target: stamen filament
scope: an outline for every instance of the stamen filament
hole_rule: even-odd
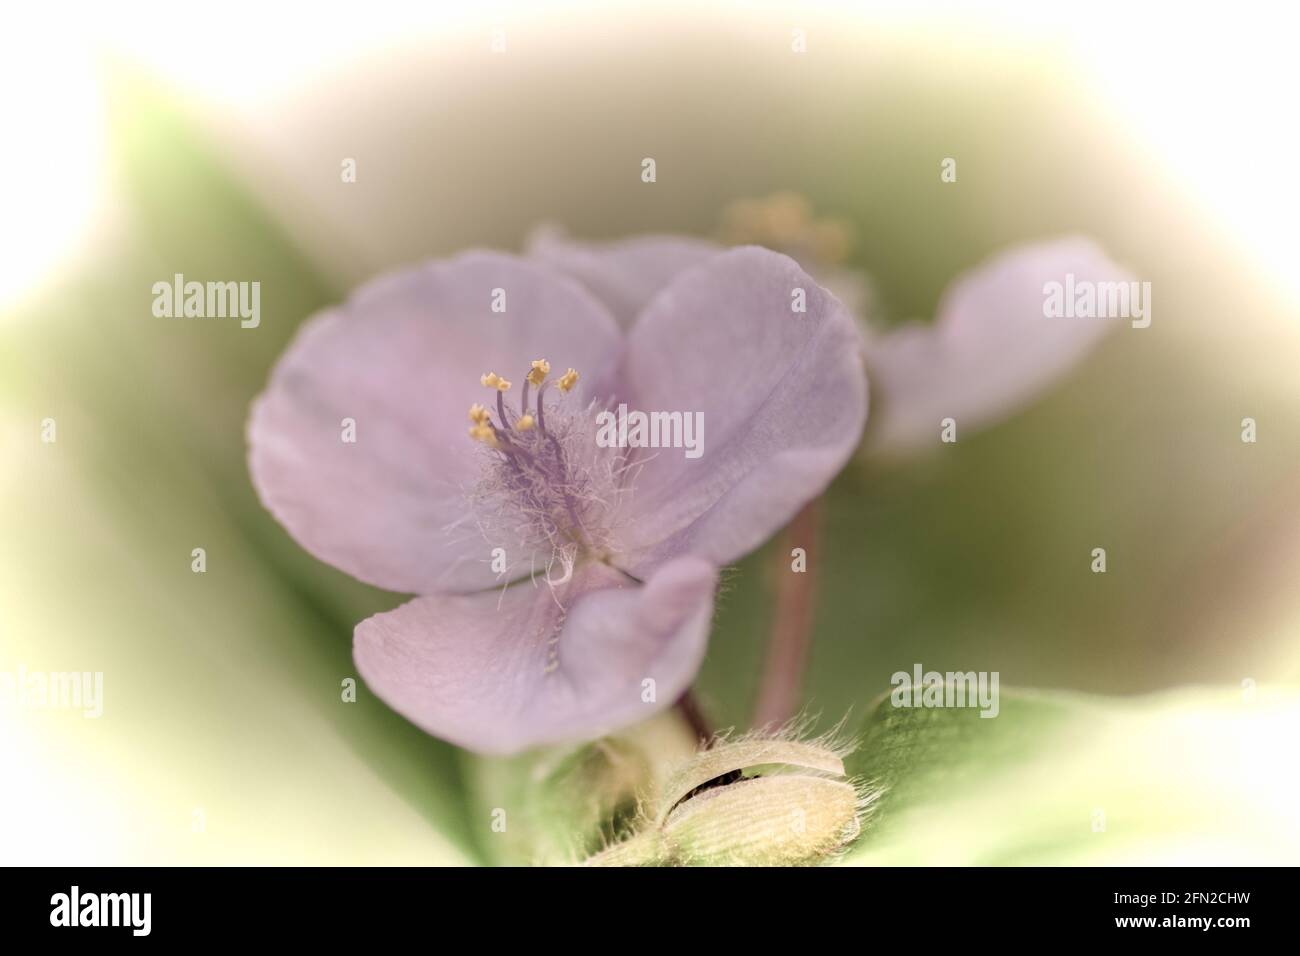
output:
[[[536,408],[537,412],[536,417],[539,432],[544,438],[548,435],[545,428],[544,407],[543,400],[545,392],[550,383],[546,382],[539,388],[536,403]]]
[[[507,416],[504,401],[504,392],[498,391],[496,395],[497,410],[501,420],[501,427],[508,429],[510,426],[510,422]]]
[[[571,367],[560,378],[549,380],[551,366],[546,359],[535,359],[524,378],[518,411],[508,408],[503,395],[512,384],[491,371],[481,376],[481,384],[496,391],[496,421],[485,406],[476,403],[469,409],[470,437],[499,453],[497,474],[502,490],[521,510],[527,521],[535,522],[537,532],[572,560],[575,556],[595,553],[597,547],[587,526],[585,510],[589,495],[590,477],[584,468],[571,472],[565,445],[573,441],[574,431],[563,414],[558,432],[548,432],[546,425],[545,397],[552,383],[564,394],[572,390],[579,376]],[[531,402],[535,386],[537,400]],[[581,448],[574,452],[582,459]]]

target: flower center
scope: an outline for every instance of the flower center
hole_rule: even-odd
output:
[[[477,402],[469,408],[469,436],[490,451],[485,471],[474,495],[481,527],[489,538],[523,543],[523,553],[508,554],[508,563],[515,568],[522,562],[536,570],[539,551],[548,577],[552,577],[552,564],[561,563],[564,581],[580,558],[603,555],[605,547],[601,518],[608,500],[606,494],[616,486],[614,466],[603,461],[594,441],[592,418],[562,402],[578,381],[578,373],[572,367],[555,379],[550,379],[550,363],[537,358],[524,378],[517,408],[505,400],[513,384],[491,371],[480,378],[482,385],[495,391],[495,411]]]

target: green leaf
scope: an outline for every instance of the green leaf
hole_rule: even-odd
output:
[[[859,840],[843,862],[864,865],[981,865],[1245,863],[1293,862],[1300,857],[1300,837],[1291,808],[1298,779],[1291,747],[1300,726],[1300,693],[1264,694],[1253,700],[1239,691],[1194,690],[1130,700],[1004,690],[996,718],[982,718],[975,708],[895,708],[886,695],[867,718],[848,769],[883,790]]]

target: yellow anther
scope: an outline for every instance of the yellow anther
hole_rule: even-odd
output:
[[[764,212],[765,226],[769,237],[776,242],[789,243],[796,242],[802,239],[811,222],[811,208],[807,199],[797,193],[787,191],[774,194],[766,199]]]
[[[486,425],[490,419],[490,414],[487,408],[480,404],[476,403],[470,406],[468,414],[469,420],[477,425]]]
[[[480,383],[486,387],[497,387],[501,379],[495,372],[490,372],[481,376]]]
[[[763,202],[756,199],[740,199],[729,204],[724,211],[722,231],[724,240],[733,244],[742,244],[756,242],[763,231],[765,215]]]
[[[853,236],[851,226],[842,220],[827,218],[816,220],[812,226],[809,244],[816,259],[825,263],[840,263],[846,258],[852,244]]]
[[[495,384],[495,386],[499,392],[507,392],[511,387],[512,383],[509,381],[499,377]]]
[[[558,379],[557,386],[561,391],[566,393],[570,391],[578,381],[579,375],[573,368],[570,368]]]
[[[550,365],[548,361],[544,359],[538,359],[531,362],[531,369],[527,377],[529,382],[534,386],[541,386],[550,372]]]
[[[843,220],[826,217],[815,217],[807,199],[793,192],[778,192],[765,198],[734,201],[726,208],[719,232],[724,241],[733,244],[759,244],[784,252],[802,261],[806,258],[823,265],[841,262],[846,258],[852,239],[852,230]]]
[[[527,431],[533,428],[535,423],[534,417],[530,414],[525,414],[518,419],[515,424],[515,428],[519,431]]]
[[[468,430],[469,436],[476,441],[480,441],[494,448],[499,444],[494,431],[488,424],[477,424],[471,426]]]

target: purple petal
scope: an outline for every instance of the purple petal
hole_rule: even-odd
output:
[[[571,239],[555,227],[544,227],[533,232],[525,251],[529,257],[574,277],[602,301],[624,328],[630,327],[643,308],[682,271],[705,261],[723,251],[720,246],[702,239],[663,235],[650,235],[605,242],[586,242]]]
[[[872,452],[893,453],[939,443],[942,418],[954,418],[959,436],[1008,417],[1070,371],[1103,335],[1124,320],[1097,318],[1045,318],[1043,286],[1073,273],[1078,281],[1129,281],[1132,277],[1087,239],[1070,238],[1012,249],[957,279],[944,294],[935,324],[914,323],[880,335],[867,342],[866,355],[873,391],[873,417],[867,445]]]
[[[723,565],[747,553],[782,526],[809,500],[824,490],[858,444],[866,415],[866,381],[861,362],[859,335],[847,310],[787,257],[755,246],[729,251],[685,273],[649,305],[630,335],[622,383],[630,410],[701,412],[704,424],[702,455],[690,460],[680,448],[663,448],[646,457],[636,478],[620,531],[628,568],[643,568],[684,550]],[[806,312],[793,311],[795,289],[806,295]]]
[[[531,360],[545,357],[561,370],[572,364],[586,375],[613,368],[621,349],[621,334],[604,308],[575,283],[515,257],[479,252],[397,273],[364,286],[342,307],[327,311],[305,325],[277,364],[265,391],[254,404],[248,428],[250,472],[262,501],[301,546],[317,557],[370,584],[400,592],[475,589],[492,585],[491,550],[469,514],[464,494],[479,474],[481,448],[467,436],[467,410],[472,402],[491,402],[494,395],[479,384],[479,375],[492,370],[515,382],[514,399]],[[490,311],[494,288],[506,290],[505,313]],[[355,419],[356,443],[342,441],[344,418]]]
[[[368,686],[390,706],[429,733],[480,753],[511,753],[539,744],[594,738],[643,719],[671,705],[689,687],[703,657],[712,611],[716,570],[700,559],[686,558],[661,566],[642,586],[604,565],[587,565],[555,593],[545,583],[520,582],[502,591],[418,598],[356,626],[353,657]]]

